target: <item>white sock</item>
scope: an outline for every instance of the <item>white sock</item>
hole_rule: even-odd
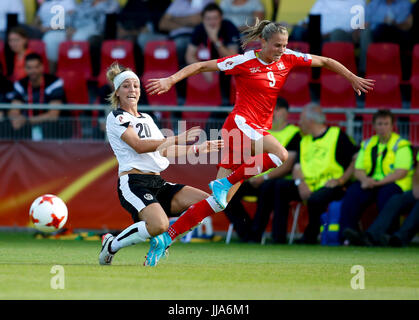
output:
[[[111,252],[115,252],[122,248],[142,242],[146,241],[146,239],[150,238],[150,234],[149,234],[144,221],[139,221],[141,222],[135,223],[124,230],[117,236],[113,240],[111,244]]]

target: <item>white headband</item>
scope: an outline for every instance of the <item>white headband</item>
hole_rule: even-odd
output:
[[[115,92],[126,79],[136,79],[139,83],[140,81],[138,77],[134,72],[130,71],[123,71],[114,78],[113,82],[115,90]]]

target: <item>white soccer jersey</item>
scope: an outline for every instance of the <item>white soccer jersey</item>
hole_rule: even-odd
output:
[[[109,142],[118,161],[119,165],[119,173],[133,169],[137,169],[143,172],[160,172],[166,169],[169,165],[169,160],[161,155],[158,151],[139,154],[120,138],[121,136],[130,125],[139,136],[141,139],[146,140],[154,139],[155,140],[164,139],[164,137],[160,130],[154,122],[150,115],[141,112],[139,118],[119,108],[107,114],[106,129]]]

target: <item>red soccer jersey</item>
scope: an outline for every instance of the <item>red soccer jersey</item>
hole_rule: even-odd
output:
[[[219,69],[229,75],[235,76],[236,84],[236,101],[232,114],[238,114],[244,117],[250,122],[267,129],[270,129],[272,125],[273,111],[275,107],[280,90],[285,82],[290,71],[295,66],[310,66],[312,60],[311,55],[297,52],[287,49],[281,57],[279,61],[268,64],[259,59],[255,54],[261,50],[252,50],[245,53],[218,59],[217,64]]]

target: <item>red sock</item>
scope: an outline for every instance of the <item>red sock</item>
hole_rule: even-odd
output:
[[[181,216],[177,219],[173,225],[168,228],[168,233],[173,241],[178,235],[180,235],[196,226],[199,223],[205,218],[215,212],[214,211],[205,199],[193,205]]]
[[[245,180],[254,176],[277,166],[272,160],[268,153],[262,153],[264,154],[259,154],[251,158],[251,161],[244,163],[229,175],[226,179],[233,185],[242,180]]]

